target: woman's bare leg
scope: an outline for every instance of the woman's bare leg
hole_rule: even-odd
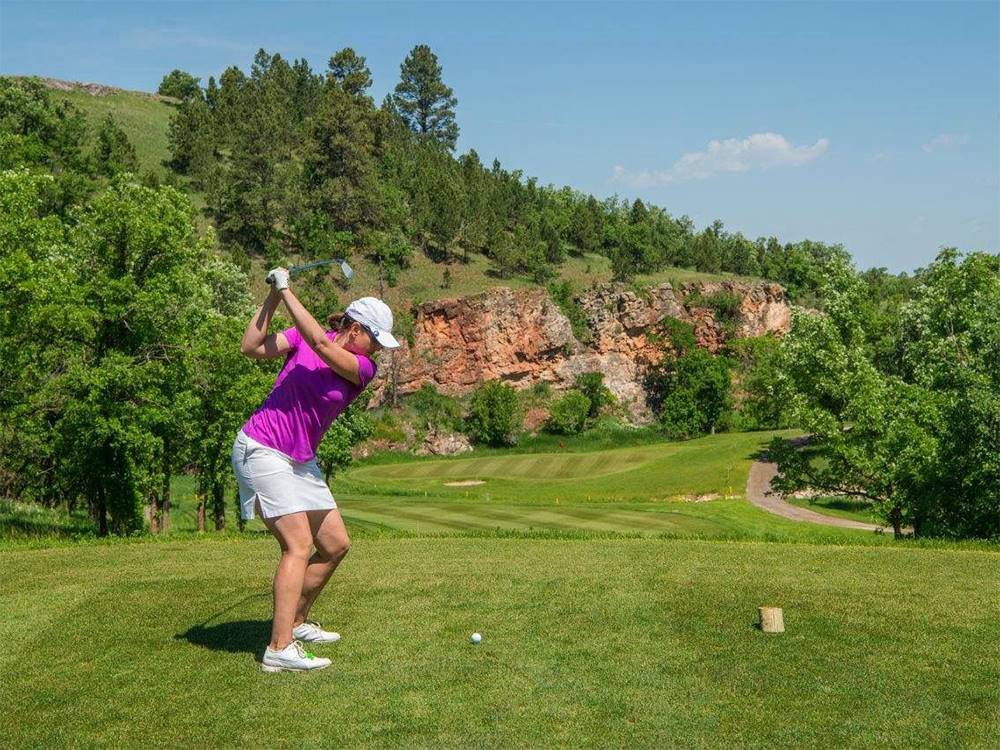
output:
[[[301,594],[312,543],[312,534],[306,512],[297,512],[270,519],[261,517],[267,527],[277,539],[281,548],[281,556],[273,583],[274,604],[270,647],[275,650],[282,650],[293,640],[292,631],[297,607]]]
[[[338,510],[322,511],[306,511],[309,521],[312,538],[317,549],[308,562],[294,620],[293,627],[305,621],[313,604],[335,570],[350,549],[350,540],[345,526]]]

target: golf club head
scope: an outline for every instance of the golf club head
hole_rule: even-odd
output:
[[[354,274],[354,271],[346,261],[341,261],[340,266],[343,273],[346,279],[351,280]]]

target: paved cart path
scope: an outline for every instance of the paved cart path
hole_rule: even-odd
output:
[[[746,495],[749,501],[756,506],[766,511],[792,520],[869,531],[892,531],[881,526],[823,514],[790,504],[777,492],[772,492],[771,481],[777,473],[777,464],[764,461],[757,461],[752,464],[748,478]]]

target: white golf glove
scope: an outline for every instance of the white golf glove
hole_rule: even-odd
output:
[[[289,288],[289,271],[281,266],[270,271],[266,278],[267,283],[273,285],[274,289],[279,291]]]

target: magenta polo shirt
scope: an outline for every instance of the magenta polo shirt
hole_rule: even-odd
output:
[[[360,385],[356,385],[339,375],[305,342],[296,327],[282,331],[291,347],[283,367],[270,394],[264,402],[243,426],[244,433],[260,443],[283,453],[298,462],[307,462],[314,458],[321,439],[336,417],[360,394],[375,375],[376,365],[367,356],[357,355]],[[327,331],[326,336],[331,340],[336,339],[336,332]]]

